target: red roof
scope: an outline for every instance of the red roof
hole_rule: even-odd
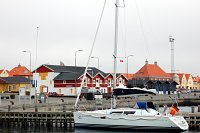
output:
[[[196,76],[198,77],[193,77],[193,81],[199,83],[200,83],[200,77]]]
[[[188,80],[190,76],[190,74],[185,74],[186,80]]]
[[[122,74],[129,80],[133,78],[134,76],[134,74],[132,73],[127,75],[126,73]]]
[[[32,76],[32,74],[25,66],[17,65],[19,66],[14,68],[10,71],[9,75],[12,76]]]
[[[157,77],[155,76],[160,77],[170,77],[170,75],[168,74],[163,70],[156,64],[145,64],[139,71],[135,73],[135,76],[138,77],[142,76],[143,77]]]

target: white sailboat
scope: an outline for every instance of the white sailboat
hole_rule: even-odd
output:
[[[144,103],[137,103],[137,107],[135,108],[116,108],[114,109],[112,105],[110,109],[101,110],[89,111],[77,111],[73,112],[74,116],[75,127],[92,127],[106,129],[104,128],[125,129],[140,129],[145,130],[150,129],[161,130],[159,129],[178,130],[187,130],[188,128],[188,124],[184,118],[180,115],[162,114],[157,111],[153,106],[152,103],[146,103],[142,102]],[[126,89],[128,88],[116,88],[116,69],[117,47],[118,25],[118,10],[119,0],[116,0],[116,7],[115,28],[115,37],[114,58],[114,76],[113,97],[127,96],[134,95],[141,95],[152,94],[154,93],[147,90],[136,88]],[[76,101],[75,108],[76,108],[80,93],[80,91]],[[87,66],[85,72],[85,74],[87,70]]]

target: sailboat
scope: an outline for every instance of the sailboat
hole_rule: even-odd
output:
[[[119,129],[134,129],[141,130],[139,129],[145,130],[149,129],[160,130],[164,129],[173,130],[187,130],[188,128],[188,124],[182,115],[175,115],[175,114],[177,110],[173,108],[173,114],[162,114],[156,110],[152,103],[153,102],[138,102],[135,107],[136,108],[114,108],[112,104],[110,109],[97,110],[93,111],[79,111],[75,110],[73,114],[74,116],[75,127],[97,128],[106,129],[104,128]],[[128,96],[135,95],[153,95],[154,93],[148,90],[137,88],[117,88],[116,85],[116,68],[117,48],[118,20],[118,16],[119,0],[116,0],[116,4],[115,2],[116,7],[115,28],[115,35],[114,58],[114,68],[113,95],[113,99],[111,103],[116,103],[115,101],[116,97]],[[79,92],[76,103],[75,104],[75,109],[77,106],[78,98],[80,94],[81,90]],[[85,72],[85,74],[87,70],[87,66]]]

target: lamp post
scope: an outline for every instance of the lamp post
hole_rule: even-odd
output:
[[[24,51],[22,52],[29,53],[30,55],[30,71],[31,73],[31,51]]]
[[[133,57],[135,55],[131,55],[127,56],[127,79],[128,77],[128,58],[132,56]]]
[[[77,75],[76,70],[76,54],[81,51],[84,51],[82,50],[78,50],[76,51],[75,52],[75,72]],[[77,80],[75,78],[75,92],[77,89]]]
[[[77,52],[84,51],[82,50],[79,50],[75,51],[75,68],[76,66],[76,56]]]
[[[95,57],[93,56],[90,58],[96,58],[98,61],[98,70],[99,68],[99,57]]]

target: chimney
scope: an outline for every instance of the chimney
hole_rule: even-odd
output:
[[[18,66],[19,67],[21,67],[20,63]]]
[[[155,61],[154,64],[155,65],[157,66],[157,61]]]
[[[145,64],[148,64],[148,60],[146,58]]]

